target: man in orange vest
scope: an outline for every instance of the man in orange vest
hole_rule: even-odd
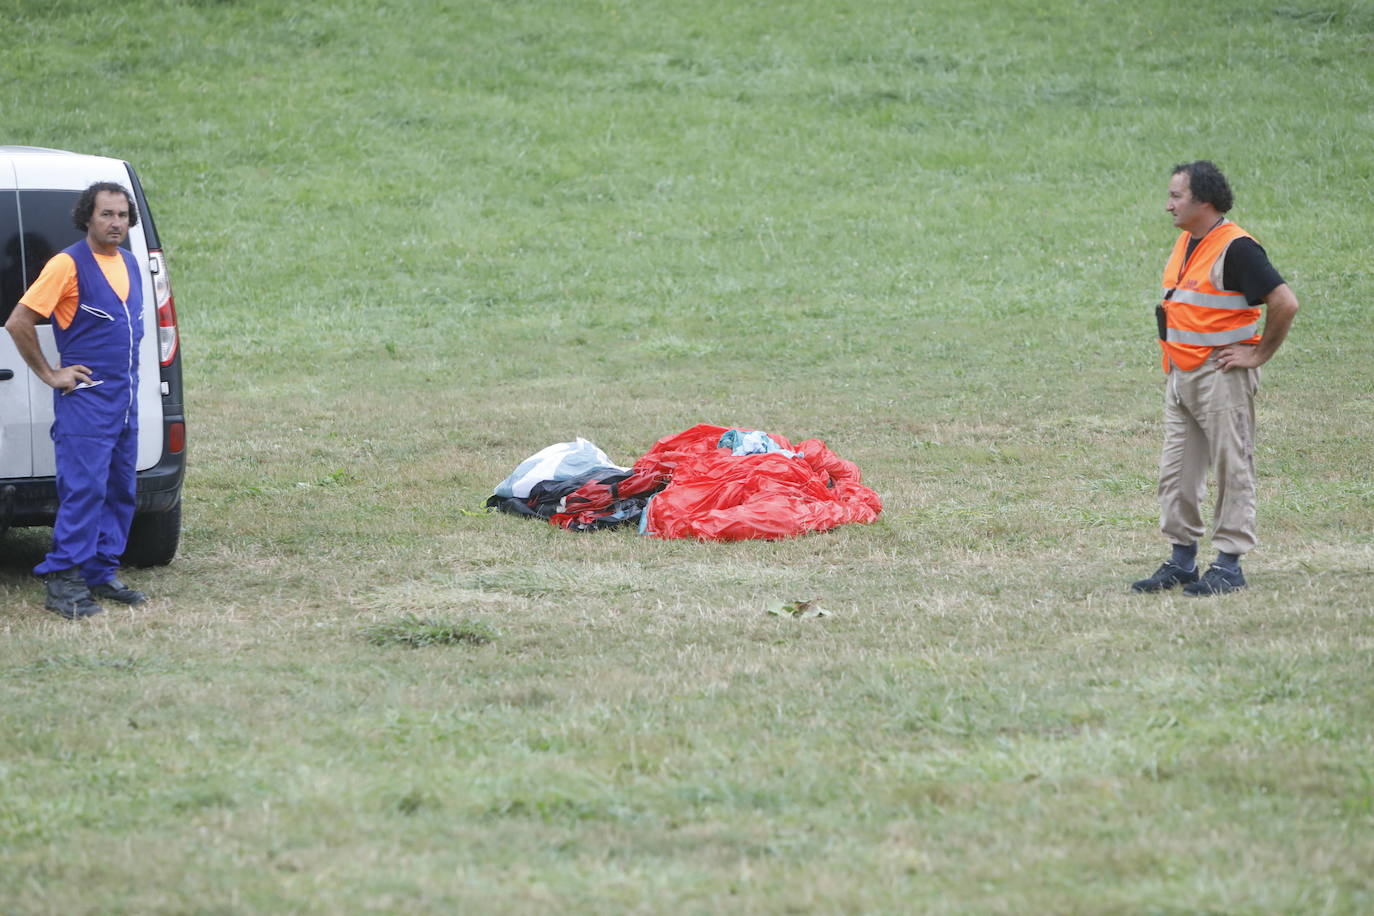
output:
[[[1156,592],[1182,585],[1184,593],[1193,596],[1224,594],[1246,587],[1239,559],[1255,546],[1254,397],[1259,381],[1259,367],[1272,358],[1285,339],[1298,308],[1298,300],[1253,237],[1225,218],[1234,198],[1225,177],[1212,162],[1203,160],[1176,166],[1169,181],[1167,210],[1181,231],[1163,273],[1163,302],[1156,310],[1165,377],[1164,438],[1158,488],[1162,533],[1173,545],[1172,555],[1154,574],[1131,585],[1136,592]],[[1199,577],[1196,562],[1198,541],[1204,531],[1201,508],[1209,469],[1214,473],[1217,492],[1212,540],[1219,554],[1205,574]],[[1261,305],[1267,313],[1260,329]]]

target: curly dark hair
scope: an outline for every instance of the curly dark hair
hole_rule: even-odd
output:
[[[1234,201],[1232,191],[1224,175],[1213,162],[1206,160],[1199,160],[1193,162],[1180,164],[1174,167],[1171,175],[1184,173],[1188,176],[1190,193],[1194,200],[1211,204],[1219,213],[1226,213],[1232,208]]]
[[[92,184],[82,192],[73,211],[73,222],[78,231],[87,232],[94,209],[96,196],[100,192],[120,193],[125,196],[129,206],[129,228],[138,225],[138,214],[137,207],[130,192],[119,183],[103,181]]]

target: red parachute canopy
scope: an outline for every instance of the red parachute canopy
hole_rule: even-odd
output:
[[[833,454],[819,439],[809,439],[795,445],[777,434],[768,434],[785,451],[738,456],[717,445],[730,428],[701,423],[681,433],[661,439],[633,466],[631,476],[612,487],[591,483],[568,496],[564,504],[567,511],[551,518],[552,523],[565,527],[603,511],[618,498],[634,497],[662,488],[647,504],[642,531],[659,538],[694,538],[710,540],[779,539],[832,528],[843,523],[874,521],[882,510],[880,497],[862,484],[858,466]]]

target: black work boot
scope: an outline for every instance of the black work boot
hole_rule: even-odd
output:
[[[146,594],[126,586],[116,577],[109,582],[90,586],[90,592],[94,598],[110,600],[132,606],[143,604],[147,599]]]
[[[1192,570],[1187,570],[1171,561],[1165,561],[1154,574],[1147,578],[1134,582],[1130,587],[1137,592],[1156,592],[1170,589],[1180,584],[1189,584],[1197,582],[1199,577],[1196,568]]]
[[[46,574],[45,578],[47,590],[47,599],[44,607],[67,619],[80,619],[101,613],[103,609],[93,598],[89,590],[76,567]]]
[[[1240,569],[1213,564],[1198,582],[1184,586],[1183,593],[1192,597],[1201,597],[1225,594],[1244,589],[1247,584]]]

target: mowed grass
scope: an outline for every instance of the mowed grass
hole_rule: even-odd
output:
[[[46,613],[28,570],[47,548],[46,530],[12,531],[0,538],[0,903],[5,912],[1364,912],[1374,907],[1374,694],[1370,595],[1374,588],[1374,344],[1369,257],[1374,7],[1336,0],[1258,4],[936,3],[267,3],[263,2],[13,3],[1,72],[0,141],[109,153],[136,163],[167,246],[182,325],[191,447],[182,553],[169,568],[127,573],[154,601],[75,626]],[[1127,593],[1163,556],[1153,496],[1161,388],[1151,310],[1171,231],[1161,192],[1174,162],[1213,157],[1233,178],[1237,221],[1259,237],[1304,304],[1290,341],[1265,371],[1259,410],[1261,548],[1247,562],[1251,591],[1211,602]],[[493,485],[535,449],[582,434],[628,464],[656,440],[702,421],[818,437],[858,464],[886,504],[879,522],[779,543],[676,544],[614,531],[583,537],[480,510]],[[812,620],[768,615],[768,606],[818,597],[833,615]]]

